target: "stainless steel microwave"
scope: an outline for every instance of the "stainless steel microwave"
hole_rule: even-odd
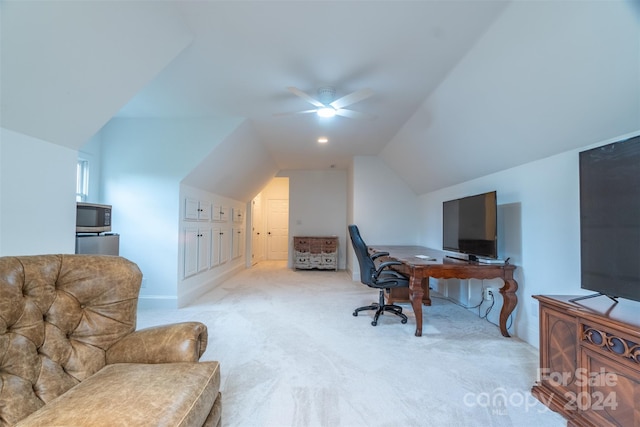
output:
[[[78,202],[77,204],[76,219],[76,233],[92,233],[111,232],[111,220],[112,206],[110,205],[97,204]]]

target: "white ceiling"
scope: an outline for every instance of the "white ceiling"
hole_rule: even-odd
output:
[[[118,113],[119,117],[161,117],[238,116],[248,118],[280,169],[307,169],[346,168],[353,155],[377,155],[499,14],[507,3],[500,1],[324,1],[201,2],[180,2],[180,12],[193,37],[193,42]],[[328,85],[336,88],[336,98],[364,88],[372,88],[374,95],[348,108],[375,115],[375,120],[339,118],[321,119],[314,114],[274,117],[275,113],[306,110],[314,107],[287,90],[287,86],[294,86],[315,97],[317,88]],[[329,137],[329,143],[320,147],[316,141],[321,136]]]
[[[271,169],[346,169],[354,155],[378,155],[417,194],[422,194],[640,129],[640,8],[637,0],[588,1],[432,0],[290,0],[286,1],[150,0],[23,1],[0,0],[1,70],[1,126],[77,150],[113,118],[196,118],[239,123],[246,118],[245,132],[265,147],[255,161],[272,162]],[[369,87],[375,94],[348,108],[377,116],[375,120],[337,118],[321,119],[312,114],[278,117],[273,114],[308,109],[312,106],[286,89],[292,85],[314,96],[318,87],[334,86],[338,97]],[[212,181],[214,160],[198,166],[197,179]],[[329,137],[329,144],[318,145],[319,136]],[[259,180],[248,170],[246,180]]]

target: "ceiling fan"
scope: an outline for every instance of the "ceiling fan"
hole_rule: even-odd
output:
[[[316,107],[315,109],[281,113],[274,114],[274,116],[286,116],[290,115],[314,113],[321,117],[332,117],[336,115],[349,118],[354,118],[375,119],[374,115],[343,108],[363,100],[373,95],[373,91],[368,88],[359,90],[335,100],[335,88],[331,87],[322,87],[317,90],[318,94],[317,99],[295,87],[286,87],[290,91]]]

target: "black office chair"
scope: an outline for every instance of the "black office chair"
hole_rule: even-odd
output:
[[[374,318],[371,324],[376,327],[380,315],[384,314],[385,311],[391,312],[402,318],[401,323],[407,323],[407,316],[402,313],[402,307],[392,304],[385,304],[385,291],[388,292],[390,288],[405,287],[409,287],[409,279],[388,267],[392,265],[400,265],[401,263],[397,261],[392,261],[382,262],[376,267],[374,260],[378,257],[389,254],[383,252],[377,253],[372,256],[369,254],[367,246],[363,240],[356,225],[349,225],[348,228],[352,244],[360,265],[360,272],[361,282],[366,285],[373,288],[379,289],[379,302],[366,306],[355,309],[352,316],[358,316],[359,311],[372,310],[376,310]]]

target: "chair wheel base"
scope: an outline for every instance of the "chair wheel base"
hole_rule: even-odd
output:
[[[352,313],[354,317],[357,317],[360,311],[371,310],[375,310],[374,318],[370,325],[377,326],[379,316],[384,315],[385,312],[390,312],[401,318],[401,323],[406,324],[408,320],[405,314],[402,313],[402,307],[396,305],[390,304],[384,304],[383,296],[381,293],[380,303],[373,303],[368,306],[358,308]]]

